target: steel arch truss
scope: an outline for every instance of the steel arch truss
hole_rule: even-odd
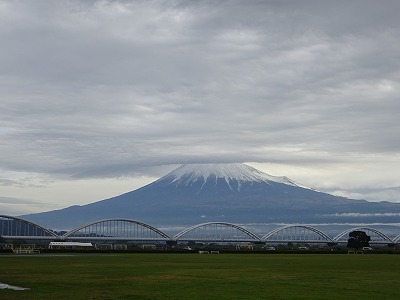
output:
[[[394,241],[386,235],[378,230],[373,228],[365,227],[359,227],[355,228],[352,228],[345,231],[336,236],[333,240],[336,242],[343,242],[342,238],[346,236],[346,241],[347,243],[348,234],[353,231],[365,231],[367,235],[371,237],[371,239],[370,243],[381,244],[389,244],[394,243]]]
[[[277,242],[275,243],[283,242],[306,243],[330,243],[334,241],[331,238],[323,232],[313,227],[302,225],[292,225],[290,226],[286,226],[275,229],[263,236],[264,237],[260,238],[266,242]]]
[[[184,230],[174,236],[174,239],[178,241],[197,241],[220,242],[257,242],[261,239],[256,235],[248,230],[240,226],[234,224],[223,222],[209,222],[195,225]]]
[[[56,239],[60,237],[56,233],[45,228],[39,225],[29,221],[16,217],[4,215],[0,215],[0,236],[6,239]]]
[[[61,237],[65,240],[124,240],[147,241],[155,241],[168,240],[172,239],[168,235],[156,228],[148,224],[128,219],[105,219],[103,220],[99,220],[79,227],[70,231]]]
[[[396,243],[400,243],[400,234],[392,240],[395,242]]]

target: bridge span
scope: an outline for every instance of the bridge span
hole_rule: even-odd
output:
[[[321,244],[331,244],[346,243],[350,232],[356,230],[365,231],[371,238],[370,244],[392,245],[400,243],[400,235],[391,238],[379,230],[368,227],[360,227],[347,229],[335,237],[331,237],[319,229],[306,225],[290,225],[277,228],[261,236],[254,233],[243,226],[225,222],[211,222],[199,224],[189,227],[172,236],[155,227],[145,223],[129,219],[110,219],[98,220],[78,227],[63,234],[59,234],[38,224],[16,217],[4,215],[0,215],[0,238],[4,240],[79,241],[108,242],[112,241],[125,242],[153,242],[176,243],[191,242],[214,243],[252,243],[259,244],[263,243],[278,244],[286,243]]]

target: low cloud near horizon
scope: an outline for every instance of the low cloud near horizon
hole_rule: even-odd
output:
[[[400,142],[399,136],[400,90],[400,2],[396,1],[235,1],[94,1],[64,0],[12,1],[0,0],[0,196],[48,203],[49,209],[98,200],[136,188],[155,179],[183,163],[246,162],[272,175],[285,175],[303,184],[326,192],[375,201],[388,200],[400,203]],[[33,204],[27,210],[38,211]]]

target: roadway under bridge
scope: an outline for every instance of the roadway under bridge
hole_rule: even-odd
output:
[[[95,242],[109,242],[113,241],[124,242],[161,242],[173,244],[183,242],[224,243],[265,243],[278,244],[282,243],[325,244],[332,244],[347,243],[348,235],[351,231],[358,230],[366,232],[371,238],[370,244],[393,245],[400,243],[400,235],[393,238],[374,228],[366,227],[349,228],[336,236],[331,237],[317,228],[305,225],[293,225],[277,228],[265,234],[260,236],[239,225],[225,222],[211,222],[199,224],[189,227],[176,234],[171,236],[151,225],[131,219],[104,219],[80,226],[66,233],[61,235],[38,224],[16,217],[4,215],[0,215],[0,237],[4,240],[80,241]]]

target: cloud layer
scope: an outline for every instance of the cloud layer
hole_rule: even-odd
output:
[[[383,163],[392,166],[366,183],[381,181],[382,187],[400,187],[400,182],[392,180],[400,166],[399,112],[400,72],[400,22],[398,16],[400,5],[398,1],[240,1],[4,1],[0,1],[0,152],[0,168],[3,172],[2,182],[15,180],[6,174],[25,172],[57,178],[106,178],[118,176],[160,175],[147,167],[172,164],[204,162],[255,162],[281,164],[287,167],[344,166],[352,172],[367,163],[374,169]],[[332,190],[339,189],[338,183],[320,182],[315,187],[327,185]]]

